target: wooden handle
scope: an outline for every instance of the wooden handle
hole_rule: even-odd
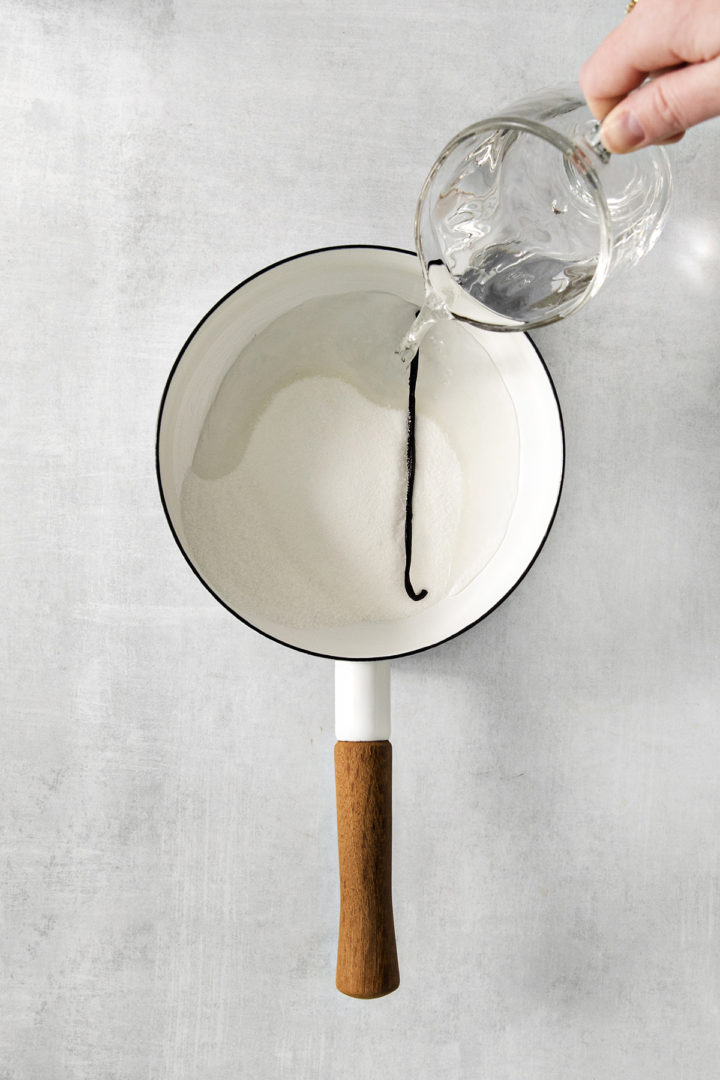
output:
[[[392,748],[389,741],[357,742],[338,741],[335,746],[335,765],[340,883],[340,913],[336,981],[337,989],[347,995],[359,998],[375,998],[391,993],[399,986],[399,975],[392,905],[391,878],[392,789]]]

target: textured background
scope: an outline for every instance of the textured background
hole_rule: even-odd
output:
[[[454,132],[502,101],[568,77],[622,14],[624,4],[420,0],[414,5],[369,0],[4,0],[0,108],[3,283],[0,456],[2,904],[1,1080],[417,1080],[617,1080],[716,1080],[720,1049],[718,712],[720,463],[718,332],[720,321],[720,122],[710,123],[672,150],[678,192],[672,221],[654,253],[569,322],[537,334],[564,406],[567,474],[558,519],[537,564],[506,604],[476,629],[446,646],[394,665],[395,906],[403,985],[394,996],[370,1003],[342,998],[333,986],[337,910],[331,664],[282,649],[238,624],[201,588],[177,552],[160,510],[153,465],[155,415],[167,373],[189,330],[222,293],[268,262],[316,246],[353,241],[411,246],[414,197],[436,152]]]

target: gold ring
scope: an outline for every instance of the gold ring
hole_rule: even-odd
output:
[[[626,14],[631,12],[636,5],[637,4],[637,0],[629,0],[629,2],[627,5],[626,10]]]

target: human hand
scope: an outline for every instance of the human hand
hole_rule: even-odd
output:
[[[687,129],[700,122],[720,114],[720,0],[639,0],[634,8],[601,44],[580,70],[580,85],[593,115],[602,122],[601,140],[610,152],[623,153],[648,145],[678,141]]]

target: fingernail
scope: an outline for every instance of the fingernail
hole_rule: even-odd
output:
[[[611,112],[602,125],[601,132],[602,143],[613,153],[622,153],[630,150],[639,145],[645,138],[644,132],[637,118],[633,112],[626,108]]]

